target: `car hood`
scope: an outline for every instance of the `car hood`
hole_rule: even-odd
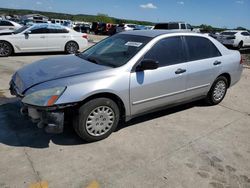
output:
[[[28,89],[35,85],[49,81],[83,74],[91,73],[108,69],[110,69],[110,67],[95,64],[80,58],[75,55],[66,55],[68,56],[63,56],[52,58],[44,59],[31,64],[24,67],[16,72],[13,76],[12,81],[18,91],[18,93],[22,94]]]

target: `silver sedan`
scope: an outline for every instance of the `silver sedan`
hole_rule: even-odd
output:
[[[189,32],[179,32],[159,30],[147,30],[145,31],[130,31],[117,34],[104,40],[83,52],[78,54],[41,60],[19,70],[14,74],[10,83],[11,93],[21,98],[23,105],[21,110],[22,114],[29,115],[39,128],[44,127],[47,132],[62,132],[65,119],[71,120],[75,130],[80,137],[89,142],[103,139],[109,136],[117,127],[120,121],[127,121],[136,116],[193,100],[204,99],[209,105],[215,105],[221,102],[225,96],[228,88],[237,83],[240,79],[242,71],[242,60],[239,52],[227,49],[220,43],[211,37]]]

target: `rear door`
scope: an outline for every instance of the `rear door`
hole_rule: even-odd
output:
[[[132,72],[130,80],[130,91],[131,111],[132,115],[137,114],[160,107],[182,101],[185,97],[185,93],[187,77],[186,70],[187,72],[187,67],[185,53],[181,37],[169,37],[161,40],[152,47],[145,55],[142,59],[148,59],[158,61],[159,64],[159,68],[152,70],[148,70],[137,72]]]
[[[48,33],[46,37],[47,39],[47,47],[49,51],[64,51],[65,45],[68,40],[69,42],[70,37],[69,32],[65,27],[58,25],[54,24],[50,24],[49,26],[48,24]]]
[[[187,97],[192,98],[207,94],[211,85],[218,75],[220,71],[222,63],[224,63],[221,54],[215,45],[208,39],[204,37],[196,36],[185,36],[184,39],[186,45],[188,56],[188,60],[187,67],[188,65],[187,84]]]

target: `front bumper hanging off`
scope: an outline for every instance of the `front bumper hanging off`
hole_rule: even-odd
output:
[[[45,131],[48,133],[61,133],[63,132],[64,124],[64,112],[62,111],[52,111],[40,110],[33,107],[27,106],[24,105],[20,110],[22,115],[28,115],[31,119],[33,123],[37,123],[37,127],[40,128],[44,128],[45,126]]]

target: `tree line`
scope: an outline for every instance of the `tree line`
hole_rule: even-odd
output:
[[[92,22],[100,22],[117,24],[124,23],[131,23],[141,25],[155,25],[155,23],[147,21],[130,20],[111,17],[106,14],[98,13],[97,15],[77,14],[73,15],[73,14],[60,13],[50,12],[39,11],[35,10],[15,9],[0,8],[0,15],[16,15],[37,14],[41,14],[49,18],[69,20],[75,21]],[[224,30],[225,30],[229,29],[225,27],[223,28],[219,28],[208,25],[203,24],[199,26],[192,26],[195,28],[201,28],[206,31],[209,32],[220,32]],[[242,30],[246,30],[246,28],[242,27],[238,27],[233,29]]]

